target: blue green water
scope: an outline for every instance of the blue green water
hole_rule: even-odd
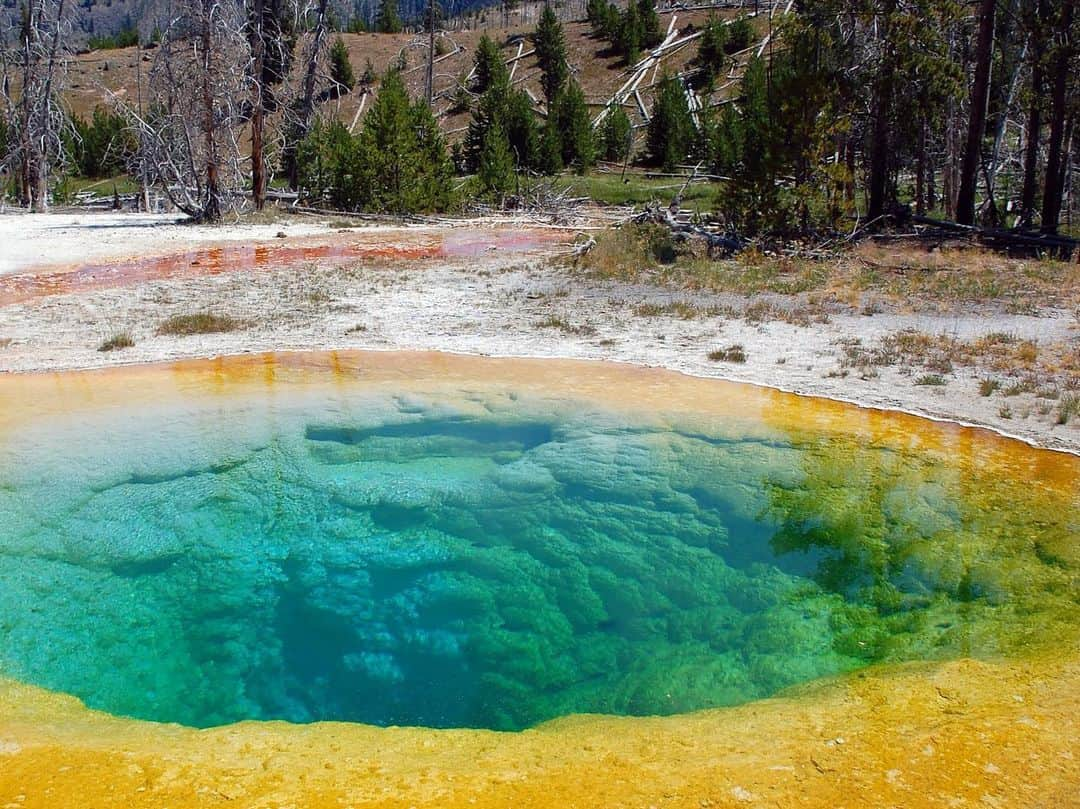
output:
[[[1061,549],[1074,547],[1080,519],[1076,499],[1040,491],[1021,475],[981,476],[975,466],[837,436],[789,435],[771,429],[740,437],[715,419],[633,418],[583,404],[474,393],[459,402],[423,396],[259,397],[38,419],[0,444],[0,674],[76,695],[92,707],[134,717],[205,727],[244,719],[341,720],[386,724],[517,729],[567,713],[664,714],[752,701],[796,683],[885,661],[1010,654],[1056,635],[1072,638],[1079,613],[1075,564]]]

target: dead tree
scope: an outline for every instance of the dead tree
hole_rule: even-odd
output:
[[[1077,50],[1072,30],[1077,0],[1064,0],[1058,19],[1058,36],[1051,71],[1051,115],[1042,216],[1042,231],[1047,234],[1057,234],[1064,193],[1064,148],[1067,141],[1066,135],[1067,123],[1066,118],[1068,102],[1067,87],[1071,72],[1076,69],[1075,58]]]
[[[1048,12],[1046,0],[1029,0],[1025,8],[1025,20],[1029,29],[1028,57],[1030,76],[1029,104],[1025,129],[1022,190],[1020,203],[1019,226],[1026,229],[1032,226],[1035,212],[1038,181],[1038,158],[1042,119],[1043,91],[1044,76],[1043,63],[1045,48],[1043,29]]]
[[[253,96],[252,100],[251,143],[252,196],[255,209],[260,210],[264,209],[266,192],[264,146],[266,102],[264,88],[265,58],[265,7],[264,0],[253,0],[250,41],[253,63],[252,78]]]
[[[996,0],[981,0],[975,70],[971,99],[967,137],[961,170],[957,196],[956,215],[957,222],[968,225],[974,224],[976,183],[983,136],[985,132],[994,39]]]
[[[252,58],[246,34],[246,10],[242,0],[184,0],[179,13],[164,32],[149,77],[150,104],[144,114],[126,108],[141,141],[138,170],[145,173],[153,184],[160,187],[175,206],[197,221],[218,221],[225,211],[242,204],[245,175],[239,140],[251,97],[249,81],[252,71]]]
[[[19,21],[16,39],[17,47],[5,55],[3,93],[8,114],[9,148],[8,160],[13,166],[17,175],[21,202],[36,212],[47,211],[49,200],[48,180],[63,160],[62,130],[66,120],[60,99],[65,80],[66,43],[70,41],[71,7],[67,0],[28,0]],[[18,74],[18,96],[13,86],[11,73]]]
[[[315,19],[306,54],[302,91],[299,101],[295,106],[295,115],[290,127],[290,149],[295,150],[295,145],[305,137],[310,130],[314,116],[316,99],[316,87],[319,76],[319,65],[323,54],[328,26],[329,0],[318,0],[315,9]],[[295,189],[298,184],[298,167],[294,158],[289,160],[289,178],[291,187]]]

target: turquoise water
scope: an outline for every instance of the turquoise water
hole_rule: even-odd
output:
[[[972,479],[972,470],[936,458],[836,437],[795,437],[771,428],[740,436],[721,421],[620,416],[588,404],[472,392],[458,397],[253,395],[228,400],[37,419],[0,443],[0,673],[78,696],[94,708],[134,717],[205,727],[245,719],[342,720],[381,724],[518,729],[567,713],[666,714],[761,699],[789,685],[883,661],[1007,654],[1077,623],[1076,570],[1046,548],[1077,534],[1077,502],[1032,496],[1029,481],[1007,478]]]

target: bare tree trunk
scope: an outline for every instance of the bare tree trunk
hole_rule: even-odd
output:
[[[202,0],[201,45],[203,49],[202,98],[204,119],[203,125],[206,155],[206,206],[202,213],[202,220],[212,222],[221,220],[222,211],[219,175],[219,158],[215,135],[215,113],[213,72],[214,66],[213,55],[212,19],[215,5],[214,0]]]
[[[1031,82],[1030,89],[1030,102],[1025,129],[1025,142],[1021,199],[1018,225],[1022,228],[1029,228],[1033,225],[1036,202],[1038,179],[1038,160],[1039,146],[1042,123],[1043,85],[1044,81],[1043,70],[1044,49],[1042,31],[1037,28],[1030,33],[1031,45],[1029,49]],[[1039,0],[1035,17],[1032,21],[1033,26],[1041,26],[1045,15],[1045,0]]]
[[[882,15],[882,40],[885,51],[874,95],[874,102],[869,189],[868,219],[876,219],[884,214],[888,179],[889,160],[891,156],[890,121],[895,73],[894,48],[892,41],[892,17],[897,5],[896,0],[887,0]]]
[[[327,27],[327,15],[329,0],[318,0],[316,20],[304,75],[303,92],[294,134],[297,143],[305,137],[309,130],[314,113],[315,91],[319,60]],[[290,185],[294,190],[298,185],[298,166],[294,158],[290,164]]]
[[[434,0],[428,0],[429,45],[429,49],[426,76],[426,98],[428,105],[433,104],[434,100],[433,93],[433,68],[435,56],[435,15]]]
[[[1044,233],[1057,234],[1063,194],[1063,183],[1061,171],[1066,127],[1067,87],[1074,49],[1068,38],[1072,23],[1076,0],[1063,0],[1060,19],[1060,37],[1054,59],[1051,94],[1051,126],[1048,150],[1041,228]]]
[[[935,166],[933,155],[928,155],[926,170],[926,206],[929,211],[933,211],[937,205]]]
[[[943,173],[943,185],[942,192],[945,215],[947,219],[953,219],[955,212],[956,188],[956,158],[957,148],[956,123],[958,116],[954,101],[950,98],[947,107],[947,119],[945,139],[945,161]]]
[[[916,207],[916,213],[923,217],[926,212],[924,183],[926,171],[926,125],[925,120],[921,120],[919,130],[917,146],[915,199]]]
[[[985,131],[994,35],[996,0],[981,0],[975,70],[966,143],[962,164],[956,208],[956,221],[962,224],[974,225],[975,213],[975,195],[982,140]]]
[[[144,132],[139,131],[139,153],[138,162],[141,190],[141,205],[143,211],[149,212],[151,208],[149,186],[147,172],[145,142]],[[144,120],[142,77],[142,47],[139,43],[136,52],[137,106],[139,120]]]
[[[265,205],[266,190],[265,185],[264,136],[265,111],[264,64],[265,47],[264,24],[264,0],[254,0],[252,28],[253,32],[253,89],[254,89],[251,138],[252,192],[255,209],[261,211]]]

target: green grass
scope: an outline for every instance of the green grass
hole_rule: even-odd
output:
[[[587,196],[596,203],[608,205],[641,205],[656,200],[669,203],[682,186],[683,181],[674,177],[648,178],[638,173],[628,172],[625,179],[617,173],[591,174],[583,176],[566,176],[557,178],[554,185],[557,190],[570,189],[570,196]],[[713,208],[716,185],[702,181],[697,181],[688,187],[683,196],[683,207],[709,209]]]
[[[71,194],[87,191],[92,191],[101,196],[109,196],[113,193],[114,185],[117,193],[122,194],[135,193],[139,191],[139,184],[132,178],[125,174],[109,178],[96,178],[72,177],[67,179],[67,187]]]

